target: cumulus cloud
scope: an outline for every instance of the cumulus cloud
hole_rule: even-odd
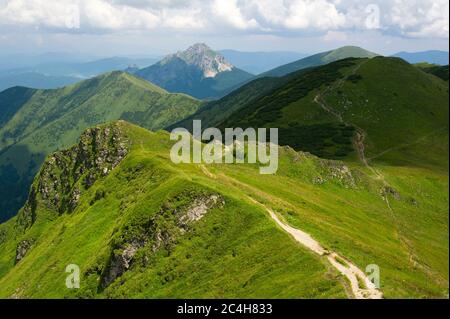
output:
[[[389,18],[392,25],[397,26],[405,34],[410,36],[425,37],[430,37],[434,36],[441,37],[448,37],[449,31],[449,0],[420,1],[416,0],[395,0]]]
[[[115,6],[110,3],[100,0],[89,0],[82,3],[81,7],[87,24],[93,28],[114,29],[118,30],[123,29],[148,29],[156,27],[160,22],[160,18],[156,15],[150,12],[127,6]]]
[[[246,18],[243,14],[240,7],[238,5],[238,0],[226,0],[228,1],[220,0],[215,0],[212,6],[212,11],[214,15],[231,26],[238,29],[244,29],[255,28],[259,26],[259,25],[254,18]]]
[[[76,1],[70,0],[53,1],[41,0],[34,0],[30,1],[24,0],[15,0],[11,1],[4,1],[0,8],[0,24],[9,24],[21,26],[44,26],[56,28],[67,28],[71,29],[80,27],[80,16],[79,7]]]
[[[310,28],[322,30],[331,29],[337,29],[344,26],[346,21],[345,14],[338,11],[334,4],[324,0],[318,0],[314,1],[310,0],[297,0],[292,2],[288,10],[289,14],[286,18],[285,23],[286,27],[291,28],[298,28],[303,29]]]
[[[347,30],[376,30],[389,34],[395,34],[410,37],[428,37],[449,38],[449,0],[271,0],[96,0],[0,0],[0,25],[9,25],[15,27],[38,27],[61,30],[77,29],[81,32],[89,32],[96,29],[113,31],[174,29],[185,31],[206,32],[219,34],[227,31],[240,32],[247,34],[255,32],[260,33],[316,33],[331,36]]]

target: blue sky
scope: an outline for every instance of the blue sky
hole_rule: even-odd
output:
[[[20,52],[37,53],[52,51],[72,51],[100,55],[140,55],[163,54],[185,48],[194,42],[204,42],[216,49],[228,48],[246,51],[293,51],[311,53],[330,49],[345,45],[357,45],[382,54],[388,54],[403,50],[416,51],[433,49],[448,50],[449,26],[449,0],[223,0],[43,0],[0,0],[0,51],[4,54]]]

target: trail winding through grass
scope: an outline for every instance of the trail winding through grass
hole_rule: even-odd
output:
[[[345,82],[350,76],[355,75],[358,71],[367,61],[358,64],[351,73],[344,77],[315,96],[314,101],[317,104],[324,110],[338,119],[340,123],[342,123],[348,126],[352,126],[356,129],[356,133],[353,142],[356,151],[360,161],[373,175],[372,177],[382,182],[384,188],[388,188],[392,187],[387,182],[383,173],[370,164],[370,161],[383,155],[393,150],[413,145],[421,142],[427,138],[441,131],[446,128],[440,128],[425,135],[412,143],[400,145],[388,149],[371,158],[366,158],[366,153],[365,142],[367,135],[366,131],[356,125],[356,124],[345,121],[341,113],[333,108],[326,102],[325,98],[330,92],[343,86]],[[397,218],[390,202],[388,194],[382,194],[383,201],[385,202],[394,225],[396,236],[400,242],[404,245],[408,252],[410,264],[414,268],[419,267],[427,273],[433,275],[435,274],[429,267],[420,263],[412,243],[403,233],[400,226]]]
[[[270,216],[283,230],[289,234],[298,242],[315,253],[321,256],[325,256],[332,266],[338,270],[341,274],[347,278],[350,283],[350,287],[353,294],[356,299],[382,299],[383,295],[382,293],[367,276],[362,270],[343,257],[334,252],[331,252],[321,246],[320,243],[313,239],[309,234],[288,225],[281,221],[273,210],[251,198],[250,199],[251,201],[263,207],[268,212]]]
[[[262,203],[247,195],[247,198],[252,202],[265,209],[278,226],[293,237],[298,243],[320,256],[326,257],[330,264],[349,281],[351,290],[353,295],[356,299],[383,299],[383,294],[367,276],[366,274],[355,265],[345,258],[339,255],[335,252],[330,251],[325,248],[309,234],[301,230],[295,228],[282,221],[274,211]],[[241,187],[257,191],[259,193],[263,193],[260,189],[256,190],[251,186],[226,175],[222,174],[219,176],[211,173],[205,165],[200,165],[200,168],[207,177],[215,179],[219,178],[225,182],[229,181],[233,184],[237,184]]]

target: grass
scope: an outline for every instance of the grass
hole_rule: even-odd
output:
[[[36,223],[22,234],[14,226],[16,218],[0,226],[0,234],[6,234],[0,242],[0,296],[40,297],[157,298],[346,298],[341,277],[330,267],[325,258],[318,257],[301,246],[279,228],[261,207],[250,201],[251,197],[279,212],[288,223],[309,233],[326,248],[335,251],[363,269],[370,264],[377,264],[381,271],[381,288],[386,298],[428,298],[445,297],[448,293],[448,183],[447,175],[415,167],[401,168],[389,166],[377,166],[401,195],[400,199],[391,199],[394,216],[379,193],[382,184],[358,165],[350,165],[348,174],[342,163],[326,161],[288,148],[280,148],[280,168],[276,176],[260,176],[257,165],[208,165],[211,176],[204,173],[199,165],[189,164],[173,165],[169,159],[170,142],[167,133],[152,133],[125,123],[118,123],[133,144],[131,153],[110,175],[97,181],[92,187],[82,192],[81,201],[75,212],[56,215],[41,205]],[[104,290],[99,289],[99,281],[119,238],[147,228],[141,226],[168,207],[182,207],[171,203],[187,203],[198,194],[221,194],[226,204],[211,210],[186,233],[174,235],[174,244],[155,252],[143,246],[131,269]],[[64,267],[71,262],[80,265],[82,270],[82,289],[75,291],[66,289]],[[17,266],[13,266],[16,244],[24,238],[33,238],[37,243]],[[169,218],[164,222],[165,228],[174,230]],[[319,175],[323,183],[314,183]],[[416,264],[409,259],[412,252]]]
[[[167,138],[167,134],[159,135],[145,132],[141,129],[129,127],[127,134],[139,136],[134,141],[135,148],[125,161],[110,175],[97,183],[83,194],[83,199],[76,211],[46,220],[45,214],[53,215],[41,207],[37,221],[25,234],[36,239],[36,245],[25,259],[11,269],[11,263],[2,264],[3,274],[1,281],[0,295],[4,297],[17,293],[22,297],[109,297],[184,298],[207,297],[312,298],[345,297],[344,289],[340,285],[335,274],[329,274],[325,265],[311,253],[300,248],[267,217],[264,211],[244,200],[239,194],[205,178],[199,167],[186,166],[184,173],[161,157],[168,157],[167,153],[157,149],[161,139]],[[176,247],[152,254],[145,267],[138,263],[118,281],[103,291],[98,290],[99,273],[106,265],[112,246],[111,238],[117,238],[131,224],[137,229],[135,221],[149,218],[160,210],[166,201],[176,199],[188,189],[198,192],[220,192],[225,200],[225,207],[212,210],[188,234],[178,237]],[[65,266],[68,262],[80,265],[83,273],[82,289],[76,292],[65,289]],[[10,243],[17,241],[12,239],[0,245],[3,256],[13,257],[15,249]],[[2,229],[14,230],[14,220],[2,225]],[[91,205],[99,189],[106,195]]]
[[[274,127],[279,129],[279,143],[328,159],[357,160],[357,154],[353,149],[354,133],[357,128],[361,129],[366,133],[365,146],[366,157],[380,163],[399,166],[418,166],[443,170],[448,164],[448,83],[411,65],[400,59],[394,58],[376,57],[371,59],[345,59],[312,69],[303,70],[280,79],[272,79],[272,86],[264,85],[269,88],[256,95],[254,90],[270,79],[264,78],[250,83],[226,98],[206,106],[180,124],[189,127],[186,121],[199,118],[210,125],[222,128],[231,127]],[[323,109],[314,99],[320,94],[330,108],[342,117],[342,123],[336,115]],[[239,103],[230,104],[238,99]]]
[[[46,155],[54,151],[72,145],[86,128],[107,121],[122,119],[138,124],[148,129],[157,130],[176,122],[195,112],[200,105],[199,101],[181,94],[171,94],[152,84],[122,72],[112,72],[65,88],[54,90],[36,90],[26,99],[20,107],[12,105],[11,108],[18,109],[13,115],[5,119],[5,124],[0,127],[0,172],[1,184],[6,186],[0,190],[0,220],[2,221],[14,215],[24,202],[26,194],[34,176]],[[0,96],[0,100],[4,97],[6,106],[16,103],[16,95],[6,90]]]

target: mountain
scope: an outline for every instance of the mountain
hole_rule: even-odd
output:
[[[26,199],[26,193],[34,175],[38,170],[46,155],[58,149],[69,146],[74,143],[81,132],[88,127],[100,123],[120,119],[126,119],[149,129],[158,130],[195,112],[200,105],[199,101],[182,94],[172,94],[148,82],[123,72],[115,71],[64,88],[53,90],[38,90],[22,88],[12,88],[0,93],[0,164],[0,220],[4,220],[14,215]]]
[[[185,51],[180,52],[168,56],[159,62],[147,68],[139,70],[135,74],[171,92],[185,93],[200,99],[214,98],[225,95],[226,90],[231,88],[251,78],[251,74],[235,67],[230,63],[221,55],[215,52],[204,44],[195,44]]]
[[[81,78],[90,78],[107,72],[124,70],[130,66],[134,66],[145,67],[153,64],[159,61],[155,58],[146,58],[138,59],[123,57],[114,57],[110,58],[106,58],[82,63],[71,63],[61,62],[41,64],[32,67],[31,69],[36,72],[56,76],[71,76]]]
[[[5,72],[0,74],[0,92],[6,89],[17,86],[27,87],[41,89],[48,89],[57,88],[72,84],[81,80],[75,77],[65,76],[53,76],[41,74],[42,73],[33,72],[17,73]]]
[[[351,46],[347,46],[338,49],[321,53],[316,54],[299,60],[276,68],[272,70],[266,72],[260,75],[262,77],[278,77],[283,76],[296,71],[304,69],[324,65],[336,61],[348,58],[372,58],[378,55],[358,47]]]
[[[98,59],[98,57],[86,54],[78,53],[53,52],[49,52],[41,54],[31,54],[20,52],[22,53],[10,54],[2,54],[0,51],[0,71],[16,69],[30,68],[39,65],[55,63],[83,63],[91,61]]]
[[[166,132],[153,133],[122,121],[90,128],[84,132],[75,146],[48,156],[31,187],[27,201],[17,216],[0,226],[0,298],[343,298],[383,296],[387,298],[445,298],[448,292],[448,182],[445,174],[421,168],[383,165],[378,168],[386,180],[377,178],[365,166],[325,160],[285,147],[279,148],[279,169],[276,175],[260,175],[258,165],[238,164],[197,165],[191,164],[176,165],[169,158],[173,143]],[[80,270],[80,289],[67,289],[64,283],[76,265]],[[362,274],[367,268],[380,270],[380,291]]]
[[[131,66],[136,67],[144,67],[155,63],[158,59],[148,58],[137,59],[131,58],[114,57],[86,62],[74,62],[62,61],[48,62],[14,69],[0,70],[0,91],[16,86],[22,86],[40,89],[52,89],[57,88],[78,82],[84,79],[90,78],[108,72],[125,70]]]
[[[448,83],[434,76],[428,74],[398,58],[377,57],[370,59],[345,59],[312,69],[303,70],[278,79],[264,78],[251,82],[228,96],[205,105],[186,120],[175,124],[170,127],[182,126],[189,129],[193,119],[201,119],[206,125],[223,129],[227,127],[278,127],[280,144],[290,146],[297,150],[306,151],[321,157],[332,159],[358,158],[355,137],[366,139],[365,152],[367,157],[398,164],[434,166],[442,168],[448,166]],[[420,151],[431,140],[426,153]],[[272,83],[270,88],[264,83]],[[265,85],[266,90],[260,88]]]
[[[259,74],[268,71],[277,67],[283,65],[287,64],[306,57],[307,55],[302,53],[292,52],[245,52],[233,50],[220,50],[219,53],[225,57],[231,63],[237,67],[250,73],[255,74]]]
[[[449,53],[444,51],[432,50],[431,51],[413,52],[400,52],[392,56],[401,58],[406,61],[412,64],[421,63],[426,62],[426,63],[442,65],[449,65]]]

